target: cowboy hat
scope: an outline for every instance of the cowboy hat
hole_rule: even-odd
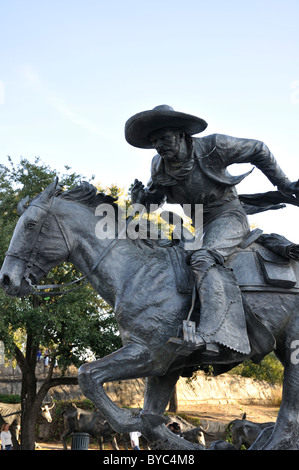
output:
[[[202,119],[189,114],[175,111],[173,108],[167,105],[161,105],[150,110],[138,113],[128,119],[125,125],[125,137],[128,143],[135,147],[148,149],[153,148],[149,138],[150,133],[157,130],[165,128],[172,128],[180,130],[190,135],[196,134],[202,132],[207,127],[207,123]]]

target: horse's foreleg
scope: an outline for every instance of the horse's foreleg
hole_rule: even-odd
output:
[[[125,433],[132,431],[139,431],[150,441],[165,441],[176,449],[198,449],[203,447],[180,438],[167,429],[163,418],[156,413],[163,413],[174,385],[178,377],[178,372],[162,377],[163,372],[161,362],[153,360],[153,355],[148,348],[136,343],[130,343],[121,349],[110,355],[91,363],[81,366],[78,374],[79,384],[83,392],[98,408],[116,432]],[[105,392],[103,386],[105,382],[130,379],[141,377],[151,377],[160,376],[156,381],[150,379],[150,385],[147,392],[146,403],[150,411],[134,417],[128,410],[121,409],[112,402]],[[161,397],[154,397],[150,391],[160,394],[159,384],[163,384]],[[167,376],[172,385],[167,385]]]
[[[141,427],[141,421],[139,416],[134,416],[127,410],[123,410],[113,403],[104,390],[103,385],[106,382],[144,377],[160,372],[154,370],[154,365],[151,354],[148,348],[136,343],[130,343],[119,350],[105,357],[93,362],[85,364],[80,367],[78,374],[79,384],[85,396],[90,399],[101,412],[116,432],[121,433],[139,430]]]

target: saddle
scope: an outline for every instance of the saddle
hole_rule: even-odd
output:
[[[295,293],[299,293],[299,246],[292,243],[284,237],[277,234],[264,235],[260,229],[256,229],[249,234],[249,237],[243,241],[234,254],[226,261],[225,266],[234,270],[241,291],[274,291],[276,292],[281,290]]]
[[[225,266],[233,270],[238,282],[241,291],[270,291],[281,291],[286,292],[299,293],[299,245],[295,245],[284,237],[277,234],[265,234],[259,229],[254,229],[248,236],[239,246],[236,250],[225,262]],[[194,281],[192,272],[186,261],[188,255],[178,246],[174,245],[171,251],[171,259],[175,275],[178,292],[185,294],[192,293]]]

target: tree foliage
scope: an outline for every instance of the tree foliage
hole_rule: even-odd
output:
[[[244,377],[256,378],[254,379],[266,381],[272,384],[282,384],[283,380],[283,376],[284,370],[283,366],[273,353],[269,353],[259,364],[255,364],[250,360],[248,360],[234,368],[231,373],[240,375]]]
[[[61,296],[51,297],[30,297],[22,299],[13,299],[6,297],[1,291],[0,300],[0,306],[2,313],[0,323],[0,333],[6,347],[7,352],[14,353],[15,339],[15,333],[19,330],[34,335],[34,342],[36,346],[53,347],[60,366],[65,367],[71,364],[78,365],[82,357],[86,357],[87,351],[92,351],[95,356],[100,357],[111,352],[120,346],[119,338],[111,309],[87,283],[76,291]],[[10,168],[1,165],[1,209],[0,226],[2,235],[0,246],[0,254],[2,262],[17,220],[16,206],[18,201],[27,195],[31,198],[40,192],[52,182],[57,172],[40,163],[39,158],[32,163],[25,159],[21,159],[20,163],[16,168],[10,160]],[[50,272],[44,282],[64,284],[79,278],[80,274],[75,267],[69,264],[65,264],[56,268]],[[79,183],[81,176],[74,173],[59,175],[60,184],[68,189]],[[117,188],[113,187],[114,194],[117,195]]]
[[[28,400],[27,407],[39,409],[38,405],[51,387],[58,384],[58,378],[52,379],[54,357],[62,372],[60,383],[66,383],[71,378],[63,376],[65,369],[71,365],[78,366],[89,357],[102,357],[121,347],[121,341],[111,308],[100,297],[89,284],[84,284],[78,289],[65,295],[51,296],[29,296],[22,299],[8,297],[0,289],[0,340],[4,342],[6,355],[16,360],[22,372],[22,400]],[[66,174],[61,174],[42,163],[37,157],[33,163],[22,158],[16,167],[8,157],[8,165],[0,165],[0,228],[1,232],[0,247],[0,261],[2,265],[18,217],[16,209],[19,201],[27,195],[31,198],[43,191],[58,175],[60,184],[67,189],[74,187],[83,178],[66,168]],[[81,275],[73,265],[65,263],[52,270],[44,280],[46,284],[63,284],[79,279]],[[39,348],[49,348],[53,359],[47,379],[38,391],[35,374],[36,356]],[[113,195],[117,195],[117,188],[113,186]]]

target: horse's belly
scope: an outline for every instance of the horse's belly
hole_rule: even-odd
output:
[[[191,296],[188,294],[184,295],[180,294],[174,289],[169,290],[165,289],[164,293],[148,293],[141,298],[134,297],[129,300],[121,302],[115,312],[116,318],[119,328],[123,344],[133,341],[140,342],[147,345],[152,348],[156,349],[168,341],[171,336],[177,336],[179,326],[187,316],[191,303]]]

